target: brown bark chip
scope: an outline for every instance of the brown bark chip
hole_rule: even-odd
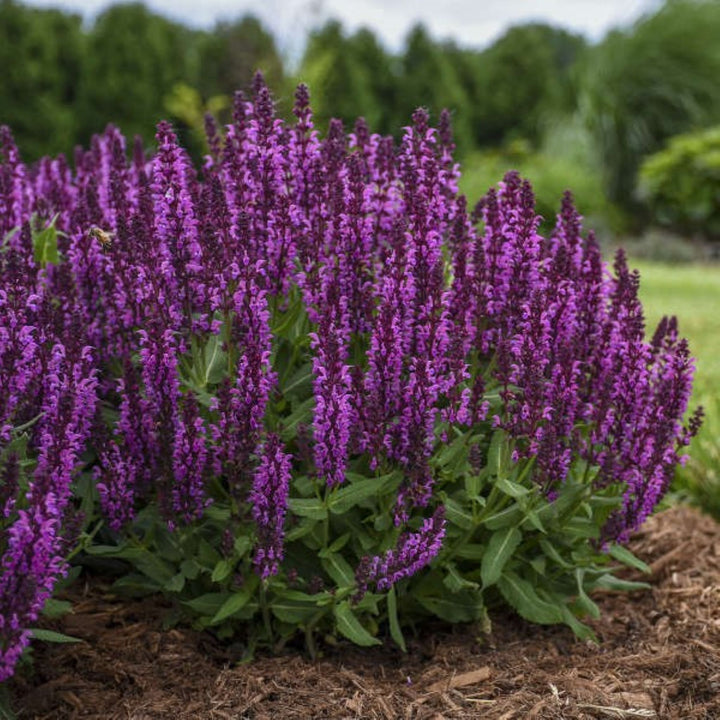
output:
[[[81,644],[50,647],[35,644],[35,675],[15,678],[12,688],[20,718],[54,719],[93,718],[108,720],[202,719],[263,720],[323,719],[416,720],[475,718],[493,720],[586,720],[652,718],[660,720],[720,720],[720,527],[710,519],[682,506],[651,518],[630,546],[652,569],[651,590],[629,594],[601,593],[596,598],[603,616],[593,625],[601,644],[578,642],[566,628],[531,626],[509,613],[494,616],[492,636],[484,637],[472,627],[427,630],[421,638],[408,638],[409,654],[403,655],[388,642],[384,648],[365,650],[342,644],[314,663],[295,651],[276,657],[261,656],[248,666],[230,662],[237,654],[208,635],[184,629],[162,630],[162,619],[168,608],[160,601],[125,602],[108,595],[100,581],[73,590],[74,613],[55,623],[54,628],[84,640]]]

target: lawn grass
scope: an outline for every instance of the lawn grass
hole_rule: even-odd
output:
[[[640,295],[645,309],[648,333],[652,333],[659,319],[666,313],[678,316],[680,333],[689,339],[691,352],[697,359],[695,386],[691,407],[701,403],[706,411],[705,424],[690,447],[688,464],[677,472],[675,488],[679,495],[700,506],[720,520],[720,269],[718,264],[669,265],[642,261],[634,262],[631,258],[630,265],[639,269],[641,274]]]
[[[693,355],[697,358],[696,389],[697,398],[711,396],[716,399],[720,385],[720,265],[708,264],[669,265],[630,260],[630,265],[639,269],[641,274],[640,295],[646,313],[647,331],[650,335],[663,315],[674,315],[678,317],[680,334],[688,338]]]

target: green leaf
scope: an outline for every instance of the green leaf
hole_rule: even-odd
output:
[[[532,568],[540,575],[546,575],[547,567],[547,559],[544,555],[539,555],[532,559],[529,563]]]
[[[173,578],[165,584],[164,589],[168,592],[174,593],[178,593],[182,591],[185,585],[186,577],[182,572],[176,574]]]
[[[481,475],[470,473],[465,474],[465,490],[468,498],[482,507],[486,506],[486,500],[480,493],[482,485]]]
[[[216,565],[211,576],[211,581],[221,583],[232,573],[234,563],[226,559],[221,559]]]
[[[235,554],[239,557],[243,557],[248,551],[252,546],[252,542],[250,537],[246,535],[235,538],[234,549]]]
[[[222,558],[220,554],[208,541],[201,537],[198,542],[196,558],[201,566],[208,571],[212,571]]]
[[[539,514],[535,510],[531,509],[527,509],[525,519],[522,524],[522,527],[529,525],[533,527],[540,532],[546,534],[547,532],[541,520]]]
[[[354,613],[347,599],[334,607],[334,614],[338,631],[344,636],[355,644],[366,647],[381,644],[379,640],[371,635],[364,627]]]
[[[222,348],[223,340],[217,335],[211,335],[204,349],[204,364],[205,368],[204,385],[220,383],[227,373],[227,355]]]
[[[440,467],[449,471],[456,470],[461,463],[466,460],[468,452],[468,439],[466,435],[462,434],[442,449],[435,459],[435,463]]]
[[[313,411],[315,404],[315,398],[312,396],[304,401],[286,418],[282,419],[282,428],[280,434],[283,440],[288,441],[295,437],[297,426],[302,423],[311,423]]]
[[[547,538],[541,538],[539,542],[541,548],[546,556],[565,569],[572,569],[572,564],[565,560]]]
[[[577,606],[585,613],[596,619],[600,617],[600,610],[596,603],[588,596],[585,590],[585,585],[584,581],[585,569],[581,568],[576,568],[575,575],[577,583],[578,595],[576,602]]]
[[[574,517],[565,523],[565,529],[569,535],[570,534],[577,538],[590,539],[599,539],[600,535],[600,531],[594,522],[578,517]]]
[[[162,586],[171,579],[175,574],[172,566],[145,548],[130,548],[123,555],[130,560],[135,567],[149,578]]]
[[[333,553],[338,552],[345,546],[352,536],[352,534],[348,532],[349,533],[345,533],[336,539],[327,549],[327,551]]]
[[[291,529],[286,532],[286,542],[289,543],[302,538],[307,535],[313,532],[318,522],[309,518],[304,518],[301,522]]]
[[[403,634],[400,625],[398,617],[396,591],[393,585],[387,595],[387,611],[391,637],[402,651],[407,654],[407,649]]]
[[[625,565],[636,569],[646,574],[651,574],[652,572],[651,568],[644,562],[638,558],[628,549],[620,545],[613,544],[609,550],[609,554],[614,558]]]
[[[153,530],[154,541],[159,553],[163,559],[173,563],[181,562],[183,555],[174,536],[165,525],[156,525]]]
[[[92,545],[86,549],[87,554],[95,556],[100,556],[116,558],[124,558],[123,552],[127,549],[125,545]]]
[[[473,527],[474,522],[472,514],[466,510],[462,504],[451,498],[447,498],[444,502],[446,518],[453,524],[464,530],[468,530]]]
[[[162,589],[162,585],[142,574],[138,573],[130,573],[117,579],[111,587],[112,592],[124,595],[129,595],[133,597],[144,596],[160,592]]]
[[[487,546],[475,543],[468,543],[461,546],[457,551],[457,556],[461,558],[476,561],[481,561],[486,551],[486,547]]]
[[[450,593],[440,596],[436,594],[428,595],[419,594],[414,597],[426,610],[443,620],[453,623],[474,622],[485,618],[485,609],[480,591],[465,590],[457,593]]]
[[[323,568],[336,584],[340,588],[353,587],[355,584],[355,577],[353,569],[341,554],[327,551],[321,551],[320,555]]]
[[[200,615],[212,617],[216,615],[220,609],[231,596],[230,593],[225,592],[221,593],[207,593],[191,600],[185,601],[182,604],[188,607]]]
[[[327,517],[327,509],[322,500],[318,498],[290,498],[288,504],[290,511],[297,516],[304,517],[314,520],[325,520]]]
[[[563,614],[561,608],[546,601],[541,598],[530,583],[511,571],[505,571],[498,581],[498,588],[505,599],[521,616],[528,620],[541,624],[551,624],[563,622]]]
[[[505,566],[522,540],[522,533],[515,527],[495,531],[488,542],[487,549],[482,559],[481,572],[483,587],[487,588],[496,583],[500,577]]]
[[[484,520],[484,526],[491,530],[501,529],[510,526],[514,526],[525,517],[521,508],[516,502],[509,506],[509,507],[490,516]]]
[[[296,626],[307,622],[317,615],[320,607],[333,599],[329,592],[320,593],[313,595],[294,590],[286,590],[274,597],[270,607],[274,616],[281,621]]]
[[[608,573],[601,576],[592,583],[592,589],[599,589],[614,590],[626,592],[651,589],[651,585],[647,583],[624,580],[616,577]]]
[[[577,619],[570,609],[563,605],[561,607],[563,619],[563,622],[571,628],[576,637],[582,640],[589,640],[596,643],[598,642],[598,638],[592,629]]]
[[[510,456],[509,442],[507,434],[504,430],[499,429],[495,431],[492,437],[488,453],[488,461],[487,465],[490,473],[498,477],[505,476],[505,472]]]
[[[46,601],[42,611],[42,615],[50,619],[57,619],[71,612],[72,610],[72,603],[51,598]]]
[[[175,573],[173,567],[158,556],[143,547],[113,546],[100,546],[87,547],[88,554],[127,560],[139,571],[160,586],[171,580]]]
[[[218,505],[213,503],[204,510],[204,515],[209,519],[224,523],[229,522],[231,515],[229,507]]]
[[[309,362],[300,367],[288,382],[283,389],[283,397],[288,398],[297,397],[298,399],[306,395],[312,391],[312,383],[314,376],[312,367],[312,363]]]
[[[181,571],[185,577],[190,580],[194,580],[198,577],[202,570],[199,564],[193,559],[189,559],[182,562],[180,566]]]
[[[49,264],[53,264],[57,265],[59,263],[58,242],[58,232],[54,225],[58,215],[56,215],[48,226],[40,231],[34,232],[32,238],[33,242],[34,260],[44,268]]]
[[[471,589],[475,590],[479,588],[478,583],[466,579],[461,575],[453,564],[446,565],[446,574],[443,580],[443,584],[453,593],[457,593],[467,589]]]
[[[30,629],[31,636],[36,639],[44,642],[61,644],[78,643],[83,641],[81,639],[73,637],[51,630],[36,628]]]
[[[339,488],[330,498],[329,505],[331,512],[338,514],[343,514],[368,498],[375,497],[396,490],[402,479],[402,474],[399,470],[383,476],[368,478],[362,475],[350,472],[346,473],[346,477],[349,483]]]
[[[504,478],[497,478],[495,485],[505,494],[516,499],[529,494],[530,489],[514,481]]]
[[[246,590],[242,590],[231,594],[218,610],[211,620],[211,625],[218,624],[240,611],[246,605],[250,598],[250,593]]]

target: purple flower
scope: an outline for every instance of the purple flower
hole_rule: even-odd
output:
[[[379,592],[390,589],[399,580],[410,577],[429,564],[440,551],[445,534],[446,520],[443,506],[439,506],[431,517],[424,520],[418,532],[406,532],[400,535],[395,547],[378,556],[364,557],[356,570],[356,580],[358,588],[356,599],[360,598],[373,586]]]
[[[283,558],[284,523],[287,509],[291,471],[292,456],[284,451],[280,438],[275,434],[269,434],[260,450],[258,466],[254,474],[252,489],[248,498],[256,524],[258,540],[253,558],[253,562],[259,575],[264,579],[277,573]]]

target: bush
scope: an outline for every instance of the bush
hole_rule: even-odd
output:
[[[6,166],[2,202],[12,212],[9,223],[27,228],[28,212],[49,207],[61,236],[45,245],[53,303],[75,319],[82,344],[94,348],[102,407],[96,418],[91,465],[77,481],[78,497],[90,517],[96,500],[108,522],[89,552],[97,558],[120,558],[133,568],[116,582],[116,590],[165,594],[175,600],[175,614],[226,637],[245,629],[249,652],[260,643],[276,648],[301,633],[312,652],[317,637],[343,636],[360,645],[376,645],[383,630],[404,648],[403,629],[428,617],[485,624],[487,607],[504,601],[535,623],[567,623],[583,638],[593,634],[578,618],[599,613],[588,593],[597,587],[638,588],[614,577],[615,561],[645,567],[621,546],[667,489],[680,451],[698,424],[681,425],[691,387],[692,361],[673,321],[664,320],[650,343],[644,340],[637,278],[619,252],[611,278],[592,235],[585,239],[569,195],[549,238],[539,236],[531,186],[513,172],[471,214],[459,194],[447,116],[433,130],[424,111],[417,111],[398,148],[359,123],[348,137],[336,120],[323,140],[314,131],[305,87],[298,89],[293,126],[276,119],[268,88],[257,78],[254,102],[237,97],[233,121],[220,136],[209,121],[209,154],[200,180],[167,122],[157,126],[158,153],[149,161],[138,146],[128,165],[123,137],[111,127],[82,155],[72,176],[62,162],[46,160],[33,174]],[[29,249],[23,243],[7,250],[27,262]]]
[[[720,240],[720,125],[708,129],[677,136],[671,139],[665,149],[645,159],[639,171],[639,196],[649,205],[655,221],[659,224],[669,226],[681,232],[697,234],[709,239]]]
[[[510,168],[520,172],[523,176],[532,178],[537,212],[542,218],[542,232],[552,232],[555,223],[558,199],[571,187],[578,205],[601,238],[617,234],[625,228],[625,219],[621,211],[604,197],[601,179],[585,158],[569,155],[566,148],[550,148],[534,152],[526,141],[517,140],[500,149],[482,151],[469,156],[463,164],[463,175],[460,182],[462,190],[470,197],[478,197],[486,193]],[[567,142],[577,143],[577,138],[572,134]]]
[[[593,137],[598,161],[603,170],[606,194],[609,199],[627,208],[633,208],[638,169],[644,157],[659,150],[670,137],[720,119],[720,87],[716,81],[720,70],[720,5],[712,0],[667,0],[656,13],[642,18],[629,30],[612,32],[598,45],[588,51],[577,68],[578,96],[578,113]]]

